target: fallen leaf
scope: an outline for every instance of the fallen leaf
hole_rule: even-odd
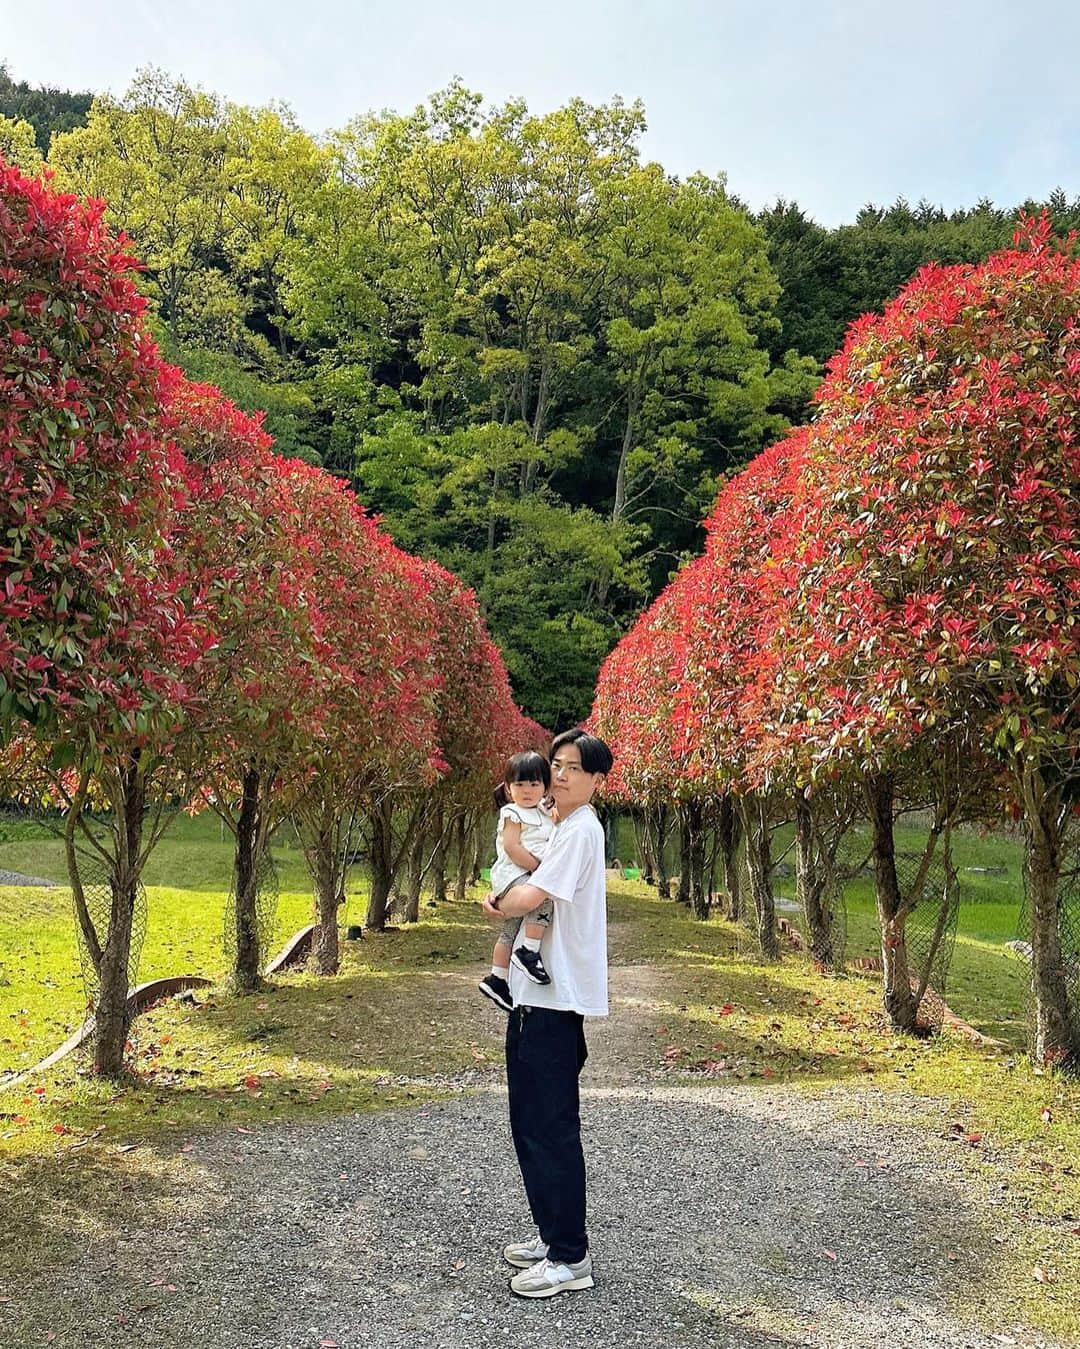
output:
[[[250,1090],[256,1089],[261,1085],[259,1077],[254,1075],[250,1075],[244,1078],[244,1085]]]
[[[1051,1123],[1053,1118],[1051,1110],[1048,1108],[1043,1108],[1040,1114],[1040,1119],[1045,1123]]]

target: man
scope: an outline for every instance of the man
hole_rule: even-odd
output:
[[[521,1272],[510,1280],[511,1291],[525,1298],[544,1298],[594,1285],[586,1229],[585,1167],[581,1145],[578,1078],[587,1055],[582,1018],[608,1015],[604,831],[589,802],[612,767],[611,751],[603,741],[578,728],[557,736],[551,746],[552,789],[559,819],[550,845],[529,883],[514,887],[497,900],[489,894],[483,907],[492,920],[527,915],[549,896],[555,901],[552,919],[543,940],[543,962],[551,983],[537,984],[516,963],[511,969],[512,1010],[507,1024],[506,1057],[511,1131],[532,1216],[538,1228],[537,1238],[505,1247],[505,1258]]]

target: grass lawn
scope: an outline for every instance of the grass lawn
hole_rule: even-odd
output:
[[[330,981],[299,973],[276,979],[272,991],[240,1000],[220,983],[187,1006],[171,1000],[137,1019],[132,1034],[137,1077],[123,1088],[94,1081],[74,1056],[19,1090],[0,1092],[0,1179],[7,1200],[0,1212],[0,1294],[28,1258],[72,1258],[81,1240],[124,1225],[139,1204],[162,1202],[188,1182],[184,1155],[200,1129],[256,1130],[273,1120],[393,1106],[441,1089],[425,1077],[467,1068],[496,1071],[499,1023],[480,1006],[473,982],[490,949],[491,934],[474,903],[423,909],[419,925],[346,945],[342,972]],[[922,1043],[894,1036],[884,1028],[875,977],[825,978],[794,954],[766,969],[752,962],[732,927],[718,920],[699,923],[640,883],[615,883],[610,896],[612,962],[662,970],[664,978],[634,1050],[643,1071],[669,1072],[681,1083],[728,1081],[743,1090],[780,1082],[815,1092],[844,1081],[858,1090],[859,1109],[894,1118],[890,1099],[899,1089],[917,1094],[926,1109],[902,1107],[905,1121],[937,1134],[956,1162],[993,1191],[987,1214],[1003,1204],[1017,1219],[1001,1258],[1022,1309],[1038,1326],[1080,1339],[1080,1088],[1032,1069],[1020,1054],[978,1049],[952,1035]],[[20,1067],[49,1052],[81,1018],[81,996],[67,891],[0,889],[0,1067]],[[224,976],[220,937],[232,850],[211,818],[179,819],[148,870],[149,923],[140,976],[188,971]],[[991,1033],[1014,1041],[1023,1023],[1024,968],[999,948],[1015,927],[1018,856],[1009,841],[973,839],[970,865],[985,865],[984,842],[1005,850],[1006,877],[978,877],[980,902],[965,904],[949,996],[957,1011]],[[307,921],[311,896],[298,850],[281,847],[280,937]],[[59,846],[50,840],[0,842],[0,867],[62,879]],[[851,949],[874,949],[873,920],[866,896],[851,898]],[[359,922],[364,906],[358,877],[346,920]]]

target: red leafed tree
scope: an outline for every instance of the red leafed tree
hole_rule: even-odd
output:
[[[95,663],[110,647],[128,577],[142,572],[176,471],[168,445],[154,431],[158,392],[158,361],[141,321],[144,303],[131,282],[132,260],[102,223],[103,206],[56,193],[0,161],[0,739],[11,732],[15,720],[38,721],[60,709],[95,700]],[[129,632],[139,616],[124,612]]]
[[[1007,769],[1024,822],[1036,1010],[1035,1055],[1046,1062],[1075,1061],[1080,1053],[1080,951],[1061,907],[1061,874],[1069,813],[1080,786],[1080,699],[1077,695],[1080,581],[1080,263],[1053,239],[1046,219],[1024,221],[1015,246],[976,266],[926,267],[883,313],[855,324],[823,387],[799,507],[806,525],[792,624],[777,655],[783,670],[775,731],[791,735],[816,762],[859,760],[869,774],[868,801],[877,832],[875,866],[885,940],[912,901],[898,892],[889,834],[897,747],[939,763],[959,734],[991,746]]]
[[[678,611],[683,593],[692,583],[704,560],[699,558],[678,574],[609,655],[600,672],[588,728],[608,741],[615,761],[604,792],[630,808],[641,826],[639,838],[648,868],[663,893],[667,892],[665,848],[673,811],[679,819],[681,863],[680,898],[692,904],[698,917],[707,917],[709,898],[704,856],[707,793],[703,794],[687,774],[685,747],[677,741],[673,712],[684,654],[680,640]]]
[[[422,881],[444,836],[452,829],[456,837],[456,896],[463,900],[480,850],[490,841],[479,830],[489,811],[492,787],[510,754],[524,747],[537,732],[527,727],[514,703],[503,659],[487,633],[474,592],[436,562],[424,562],[423,569],[437,618],[432,634],[432,657],[437,679],[435,702],[436,738],[446,771],[432,789],[400,793],[399,837],[395,837],[390,800],[382,803],[380,813],[373,821],[374,859],[389,873],[384,883],[373,887],[366,924],[377,929],[385,923],[387,894],[404,859],[408,858],[403,914],[408,921],[416,919]]]
[[[233,986],[241,993],[259,989],[273,912],[260,912],[259,890],[273,890],[268,840],[294,806],[306,765],[299,752],[301,726],[321,713],[316,693],[315,651],[320,618],[309,599],[315,588],[314,558],[298,539],[306,526],[304,501],[294,489],[297,473],[293,463],[274,454],[260,420],[239,410],[211,386],[191,383],[176,372],[170,383],[167,402],[174,433],[186,452],[190,506],[183,516],[184,550],[204,577],[218,639],[214,662],[204,669],[207,682],[198,720],[191,719],[186,742],[193,776],[203,786],[195,799],[207,801],[228,825],[235,839],[229,947],[233,958]]]
[[[344,899],[344,880],[356,815],[368,814],[399,791],[433,783],[446,766],[439,753],[435,704],[438,680],[432,656],[432,635],[438,620],[423,565],[396,548],[343,483],[320,470],[294,463],[294,485],[303,525],[294,542],[313,562],[309,602],[318,615],[313,702],[319,715],[303,722],[299,747],[308,773],[295,813],[315,887],[317,922],[314,953],[319,973],[335,973],[339,963],[337,912]]]
[[[679,680],[673,707],[679,749],[685,760],[687,775],[702,792],[720,798],[719,825],[731,910],[739,910],[734,852],[737,841],[736,810],[742,826],[759,944],[763,955],[775,959],[779,954],[771,876],[770,836],[777,795],[790,789],[790,780],[762,774],[757,768],[767,744],[758,708],[762,690],[770,687],[769,643],[789,577],[787,557],[791,520],[789,508],[805,452],[806,433],[798,430],[763,453],[723,487],[707,523],[708,537],[705,556],[679,593],[677,609]]]
[[[141,322],[142,303],[130,282],[131,261],[102,225],[100,204],[81,204],[3,166],[0,170],[0,509],[4,527],[0,544],[0,707],[8,734],[18,718],[32,725],[38,746],[24,745],[15,791],[54,798],[66,806],[65,850],[82,943],[96,986],[95,1068],[110,1077],[121,1073],[129,1017],[126,998],[142,869],[163,825],[165,798],[178,787],[170,748],[197,691],[197,670],[214,643],[202,609],[203,586],[172,545],[177,518],[186,503],[183,459],[158,412],[161,369]],[[104,834],[90,827],[86,812],[92,800],[109,808]],[[104,892],[100,909],[90,899],[98,887]]]

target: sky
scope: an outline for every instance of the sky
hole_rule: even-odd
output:
[[[1076,77],[1080,6],[1065,4],[1044,9],[1015,0],[700,0],[455,0],[379,0],[108,0],[0,0],[0,57],[16,78],[70,88],[123,92],[137,68],[152,64],[240,103],[286,101],[309,130],[321,133],[371,109],[409,110],[455,77],[496,103],[517,95],[540,114],[577,95],[591,102],[641,98],[649,121],[642,152],[676,174],[725,172],[730,190],[755,209],[785,197],[828,226],[852,219],[864,203],[923,198],[952,209],[988,197],[1006,206],[1062,188],[1071,197],[1080,195],[1080,81]]]

